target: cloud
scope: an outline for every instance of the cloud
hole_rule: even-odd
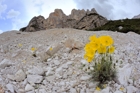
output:
[[[0,34],[3,33],[2,29],[1,31],[0,29]]]
[[[138,14],[139,12],[140,14],[140,0],[74,0],[74,1],[76,4],[77,8],[82,9],[88,9],[95,8],[98,13],[109,19],[120,19],[128,17],[128,18],[132,18],[133,16]]]
[[[23,27],[27,26],[28,22],[24,21],[19,18],[16,18],[12,20],[12,30],[18,30]]]
[[[7,14],[7,18],[15,18],[20,15],[20,12],[18,11],[13,10],[15,9],[11,9]]]
[[[74,0],[28,0],[28,3],[27,1],[23,1],[24,6],[26,10],[25,10],[28,17],[30,19],[34,16],[42,15],[46,18],[48,17],[50,13],[54,11],[54,9],[58,8],[63,10],[64,13],[69,14],[70,14],[71,10],[74,8],[76,8],[76,6],[74,2],[72,1]]]
[[[3,18],[1,15],[1,14],[5,12],[7,8],[7,5],[6,4],[2,4],[3,0],[0,0],[0,15],[0,19],[4,19]]]

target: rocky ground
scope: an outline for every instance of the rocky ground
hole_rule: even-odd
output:
[[[127,34],[117,32],[105,31],[92,32],[88,31],[71,29],[65,29],[54,29],[42,31],[34,32],[25,32],[13,31],[7,32],[0,34],[0,93],[140,93],[140,35],[132,32],[126,33]],[[103,90],[99,91],[96,90],[96,86],[97,82],[91,82],[91,76],[84,72],[83,68],[81,68],[83,64],[88,64],[83,58],[84,52],[83,46],[88,42],[88,37],[94,34],[98,36],[103,35],[108,35],[112,36],[114,40],[114,44],[116,48],[114,55],[114,62],[119,61],[116,63],[117,69],[117,76],[118,76],[116,81],[110,81]]]

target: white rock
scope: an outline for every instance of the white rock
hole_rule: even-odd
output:
[[[15,75],[15,80],[17,81],[21,81],[25,79],[26,78],[26,74],[24,73],[22,69],[21,69],[17,71]]]
[[[42,79],[43,81],[43,76],[37,75],[27,75],[27,80],[30,84],[35,83],[41,83]]]
[[[128,82],[131,84],[133,84],[133,80],[132,79],[128,79]]]
[[[109,93],[109,87],[107,87],[100,92],[102,93]]]
[[[37,93],[34,91],[27,91],[29,92],[25,92],[28,93]]]
[[[85,89],[81,89],[80,92],[81,93],[85,93]]]
[[[26,93],[28,91],[34,90],[34,86],[33,88],[30,84],[27,84],[25,87],[25,89]]]
[[[89,63],[85,60],[83,59],[82,58],[81,63],[85,65],[86,64],[87,64]]]
[[[67,70],[67,75],[69,75],[69,76],[73,74],[73,70],[71,69],[69,70]]]
[[[62,81],[58,84],[61,86],[65,86],[65,82],[63,81]]]
[[[94,93],[101,93],[101,91],[95,90]]]
[[[95,88],[96,87],[98,82],[93,82],[95,83],[91,82],[89,84],[89,88]]]
[[[53,60],[53,62],[56,66],[60,65],[60,61],[58,60]]]
[[[8,78],[12,80],[15,80],[15,76],[13,75],[9,75],[8,73],[7,78]]]
[[[52,76],[48,76],[47,75],[46,80],[52,82],[55,80],[55,76],[53,75]]]
[[[48,71],[44,74],[47,76],[51,75],[55,73],[52,68],[53,67],[48,67],[47,70]]]
[[[140,86],[140,80],[139,78],[138,83]]]
[[[71,88],[70,91],[70,93],[77,93],[76,89],[75,88]]]
[[[0,68],[3,69],[6,67],[11,66],[12,66],[12,62],[10,60],[6,59],[4,59],[4,60],[0,62]]]
[[[14,93],[14,86],[11,84],[7,84],[6,87],[11,93]]]
[[[63,70],[61,66],[60,67],[56,69],[56,74],[62,75],[63,74]]]
[[[118,91],[118,90],[113,93],[124,93],[122,91]]]
[[[48,92],[44,89],[39,89],[39,93],[46,93]]]
[[[127,86],[128,85],[128,81],[131,74],[132,67],[128,64],[126,64],[123,68],[119,69],[118,76],[118,80],[121,85]]]
[[[27,71],[31,74],[35,74],[40,75],[44,74],[44,71],[42,67],[40,66],[35,66],[31,69]]]
[[[74,62],[70,61],[68,61],[68,62],[62,65],[62,69],[63,68],[67,69],[69,66],[70,65]]]
[[[28,81],[27,83],[27,77],[22,83],[23,86],[27,85]]]
[[[133,86],[127,86],[126,90],[127,88],[127,93],[133,93],[137,91],[137,90],[138,89]]]
[[[87,75],[83,76],[79,79],[82,80],[87,80],[91,78],[91,76],[90,75]]]

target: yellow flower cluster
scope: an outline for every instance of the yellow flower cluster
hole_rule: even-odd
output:
[[[35,47],[32,47],[31,50],[33,52],[37,50]]]
[[[84,59],[85,59],[89,62],[91,62],[94,58],[96,52],[98,52],[100,54],[109,53],[113,53],[115,49],[115,47],[113,45],[114,41],[113,40],[110,36],[101,36],[97,38],[96,35],[91,36],[89,38],[90,42],[86,44],[84,49],[85,51]]]

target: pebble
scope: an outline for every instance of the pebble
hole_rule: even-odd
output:
[[[4,60],[0,62],[0,68],[3,69],[6,67],[12,66],[12,62],[10,60],[6,59],[4,59]]]
[[[22,81],[26,78],[26,74],[24,73],[22,69],[21,69],[17,71],[15,75],[15,80],[18,81]]]
[[[37,75],[27,75],[27,80],[30,84],[35,83],[41,83],[42,79],[43,81],[43,76]]]
[[[31,74],[39,75],[43,75],[44,73],[44,71],[42,67],[40,66],[35,66],[31,69],[27,71]]]
[[[30,84],[27,84],[25,87],[25,89],[26,93],[28,91],[34,90],[34,86],[33,88]]]
[[[13,85],[9,83],[9,84],[6,85],[6,88],[12,93],[14,93],[15,92],[14,87]]]
[[[86,76],[83,76],[79,79],[81,80],[85,80],[83,81],[88,80],[92,77],[89,75],[84,75]]]

